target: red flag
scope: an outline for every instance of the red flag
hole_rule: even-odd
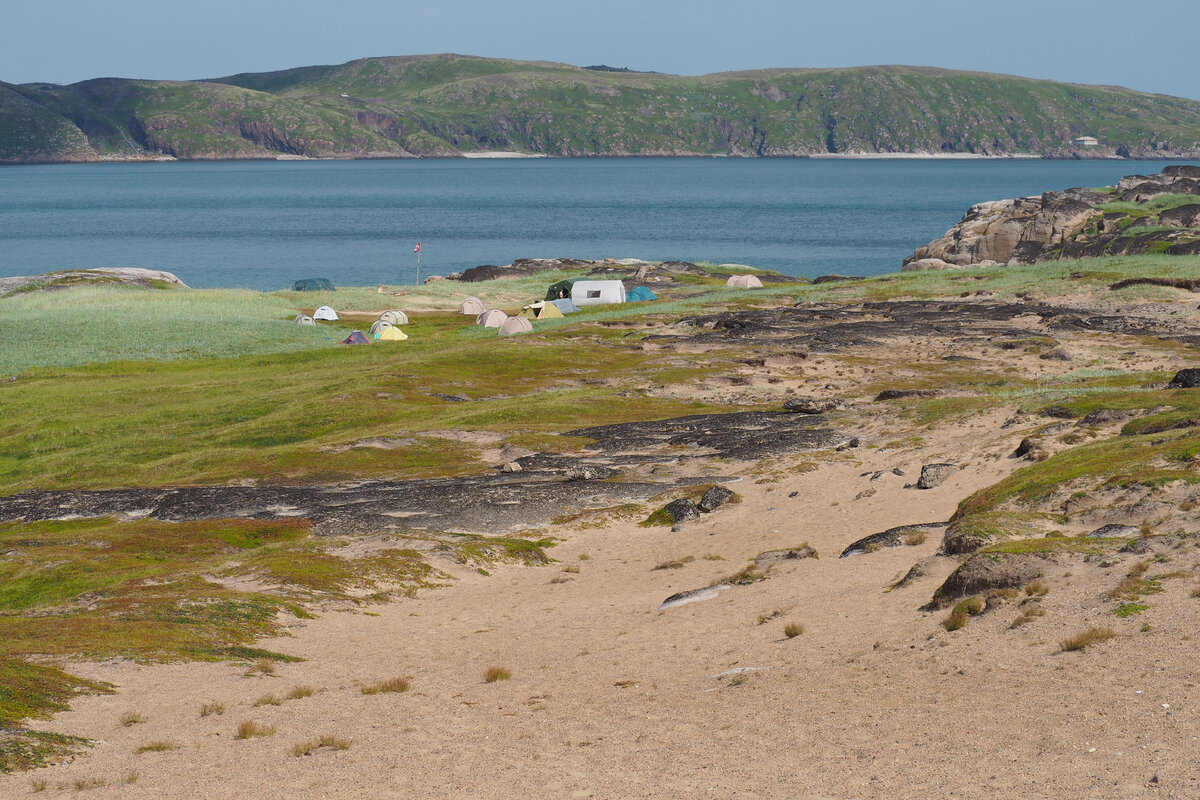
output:
[[[413,252],[418,254],[421,250],[421,246],[420,242],[418,242],[415,247]]]

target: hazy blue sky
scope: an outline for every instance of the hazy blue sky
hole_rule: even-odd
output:
[[[821,0],[745,0],[718,4],[683,0],[610,0],[584,3],[531,0],[204,0],[184,5],[162,0],[0,0],[0,80],[16,83],[43,81],[66,83],[103,76],[190,79],[319,64],[336,64],[362,57],[446,52],[586,65],[601,64],[683,74],[769,67],[816,67],[891,64],[923,65],[1006,73],[1071,82],[1109,84],[1200,99],[1200,70],[1196,65],[1196,36],[1200,26],[1200,0],[1165,0],[1143,5],[1123,0],[1013,0],[985,3],[962,0]]]

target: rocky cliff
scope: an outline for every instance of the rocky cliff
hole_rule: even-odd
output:
[[[934,269],[966,265],[1027,264],[1064,258],[1141,253],[1200,254],[1200,166],[1172,165],[1155,176],[1133,175],[1124,178],[1115,186],[1102,189],[1076,188],[1031,197],[984,202],[971,207],[961,220],[942,237],[918,249],[904,261],[904,270]]]

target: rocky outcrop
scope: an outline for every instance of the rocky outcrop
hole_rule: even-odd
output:
[[[1089,256],[1154,252],[1181,254],[1200,250],[1200,203],[1186,203],[1158,212],[1151,210],[1107,210],[1103,205],[1117,201],[1142,205],[1163,195],[1200,195],[1200,166],[1174,165],[1153,176],[1133,175],[1122,179],[1117,186],[1104,190],[1077,188],[1030,197],[983,202],[971,207],[961,221],[940,238],[920,247],[904,261],[903,271],[938,269],[961,266],[1015,265]]]

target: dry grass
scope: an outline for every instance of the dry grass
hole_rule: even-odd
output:
[[[784,633],[787,638],[790,639],[794,638],[804,633],[804,626],[798,623],[788,623],[784,628]]]
[[[305,685],[295,686],[287,695],[285,699],[292,700],[305,698],[313,696],[316,691],[313,686]]]
[[[275,727],[253,720],[246,720],[239,724],[234,738],[242,740],[257,737],[265,737],[273,735],[276,733]]]
[[[1036,604],[1030,604],[1022,610],[1020,614],[1015,618],[1009,627],[1014,628],[1021,627],[1034,619],[1045,615],[1045,610],[1040,606]]]
[[[411,687],[409,680],[403,677],[396,677],[362,687],[361,692],[365,695],[372,695],[382,693],[400,693],[407,692]]]
[[[274,675],[276,672],[276,664],[272,659],[266,658],[260,658],[244,673],[248,676],[259,675]]]
[[[927,540],[927,533],[919,531],[915,531],[905,534],[903,537],[904,544],[908,546],[914,546],[922,544]]]
[[[137,782],[140,776],[139,771],[133,770],[126,774],[123,779],[123,783],[128,784],[132,784]]]
[[[295,757],[308,756],[323,748],[337,751],[349,749],[353,741],[326,734],[314,739],[308,740],[294,745],[291,750],[291,755]]]
[[[278,706],[282,704],[282,701],[273,694],[268,694],[260,697],[253,703],[253,707],[259,707],[269,705],[274,706]]]
[[[1112,629],[1093,626],[1080,633],[1062,640],[1060,644],[1061,651],[1065,652],[1081,650],[1093,644],[1113,638],[1117,634]]]
[[[575,574],[579,574],[581,570],[578,566],[573,565],[569,565],[564,567],[562,571],[566,573]]]
[[[940,624],[948,631],[956,631],[965,627],[970,616],[978,615],[986,611],[986,603],[981,597],[969,597],[956,604],[948,616]]]
[[[655,571],[673,569],[681,569],[687,564],[692,562],[696,559],[691,555],[679,559],[662,562],[652,568],[651,571]]]
[[[1038,579],[1031,582],[1024,587],[1025,594],[1030,597],[1041,597],[1049,593],[1050,588],[1046,582],[1040,579]]]
[[[145,718],[138,712],[127,712],[122,714],[119,721],[122,725],[126,727],[145,722]]]
[[[573,581],[573,579],[569,577],[560,575],[552,578],[549,582],[551,584],[562,584]]]
[[[136,748],[134,753],[139,754],[150,752],[162,752],[177,749],[181,746],[176,743],[166,740],[154,740]]]
[[[789,609],[781,608],[759,615],[756,625],[760,625],[784,615]]]
[[[101,777],[92,777],[90,778],[84,778],[76,779],[72,784],[75,791],[82,791],[99,788],[103,787],[107,785],[107,780]]]
[[[487,683],[494,683],[500,681],[511,679],[512,675],[511,671],[503,667],[497,666],[491,666],[484,672],[484,681]]]
[[[1200,598],[1200,585],[1193,588],[1190,596],[1193,598]]]
[[[31,793],[38,793],[46,791],[48,787],[48,783],[44,780],[36,780],[31,783]]]
[[[223,715],[226,709],[225,704],[218,702],[206,702],[201,705],[199,713],[200,717],[206,717],[212,715]]]

